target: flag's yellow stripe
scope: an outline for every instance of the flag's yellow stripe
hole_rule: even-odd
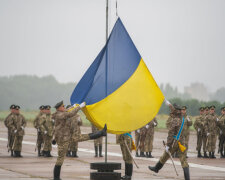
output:
[[[142,58],[136,70],[130,78],[119,88],[114,92],[104,99],[98,102],[91,105],[87,105],[84,109],[84,112],[89,120],[96,126],[103,129],[105,122],[108,127],[108,132],[112,133],[117,134],[133,131],[144,126],[154,118],[158,112],[164,99],[164,97],[162,93],[145,64]],[[119,124],[119,127],[115,126]]]

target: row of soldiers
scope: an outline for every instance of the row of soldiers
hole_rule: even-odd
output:
[[[213,105],[209,107],[201,107],[199,108],[200,114],[196,119],[195,124],[194,122],[194,127],[197,133],[197,146],[196,150],[198,151],[198,156],[196,157],[202,158],[200,157],[209,158],[216,158],[215,155],[217,136],[219,137],[219,150],[220,156],[221,158],[225,158],[225,107],[221,107],[221,115],[219,116],[218,117],[215,113],[215,106]],[[202,157],[201,150],[201,149],[203,145],[203,150],[204,154]],[[207,152],[209,152],[209,157],[207,153]]]

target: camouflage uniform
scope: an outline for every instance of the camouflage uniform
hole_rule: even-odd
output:
[[[15,136],[12,130],[9,125],[11,121],[13,121],[15,115],[16,117],[16,114],[15,113],[11,113],[5,118],[4,123],[5,125],[8,129],[8,143],[7,147],[8,145],[8,150],[12,151],[11,152],[11,156],[13,156],[13,152],[12,148],[14,140],[14,136]]]
[[[135,131],[135,145],[137,149],[136,150],[136,157],[139,157],[138,150],[138,148],[140,144],[140,130],[141,129]]]
[[[99,157],[97,156],[102,157],[103,157],[102,152],[102,137],[99,138],[94,140],[95,155],[95,157]],[[94,133],[98,131],[97,127],[95,127],[92,123],[91,129],[92,127],[92,133]]]
[[[173,114],[171,112],[166,122],[166,126],[168,130],[169,129],[173,116]]]
[[[23,115],[19,114],[15,114],[12,118],[8,125],[10,129],[11,129],[15,136],[12,148],[14,152],[16,157],[20,157],[21,156],[20,154],[22,149],[22,145],[23,137],[25,134],[24,129],[26,126],[26,121]]]
[[[197,155],[201,156],[201,153],[200,155],[203,139],[204,123],[204,117],[203,115],[199,115],[196,119],[194,123],[194,127],[197,133],[197,145],[196,150],[200,153]]]
[[[186,151],[185,152],[187,156],[187,154],[189,141],[190,131],[190,126],[192,126],[192,121],[190,117],[186,115],[184,116],[185,120],[183,128],[184,138],[184,146],[186,147]]]
[[[217,124],[220,130],[220,140],[219,147],[219,151],[221,155],[221,158],[224,158],[225,156],[225,152],[223,155],[223,150],[225,150],[225,114],[222,114],[219,118],[219,122],[218,120]]]
[[[215,150],[216,146],[216,140],[217,130],[217,126],[216,121],[217,123],[217,118],[215,114],[210,114],[205,117],[205,122],[206,132],[208,135],[207,134],[208,141],[207,139],[208,143],[207,146],[208,150],[211,155],[213,154],[214,155]],[[212,157],[216,158],[214,156],[211,156],[212,159]]]
[[[154,130],[155,126],[156,127],[158,123],[155,117],[150,123],[148,123],[149,126],[147,130],[145,141],[145,150],[147,157],[152,157],[151,153],[153,149],[154,132]]]
[[[51,157],[50,151],[51,153],[52,149],[52,142],[54,127],[54,120],[52,120],[52,118],[51,114],[45,114],[44,113],[43,118],[40,122],[40,126],[42,134],[44,134],[44,144],[43,151],[45,156],[47,157]]]
[[[41,148],[44,142],[44,137],[43,130],[41,133],[41,127],[40,125],[45,117],[45,114],[41,112],[39,112],[39,113],[36,117],[33,122],[34,127],[37,129],[37,142],[36,142],[38,150],[38,154],[39,156],[41,155],[40,150],[41,152]]]
[[[144,153],[145,151],[145,141],[147,132],[147,128],[145,126],[141,128],[140,131],[140,142],[139,146],[140,152],[140,157],[146,157]]]

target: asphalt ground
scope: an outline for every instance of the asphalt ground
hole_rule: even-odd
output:
[[[55,156],[51,158],[37,157],[37,152],[35,152],[36,136],[36,130],[32,127],[27,127],[25,130],[26,134],[24,137],[22,153],[23,158],[12,158],[7,150],[7,130],[2,122],[0,122],[0,179],[5,180],[45,180],[53,178],[53,170],[57,155],[57,146],[53,147],[52,155]],[[158,173],[154,173],[148,170],[148,165],[155,165],[164,150],[162,143],[163,140],[166,140],[167,134],[167,130],[158,130],[155,132],[154,147],[152,154],[155,158],[134,158],[138,165],[139,169],[134,166],[133,179],[136,180],[145,180],[150,179],[154,180],[171,179],[184,179],[183,174],[183,170],[180,164],[179,159],[175,158],[174,161],[179,175],[177,177],[170,159]],[[188,161],[190,168],[191,179],[212,180],[225,180],[225,159],[220,159],[218,154],[216,153],[217,159],[209,159],[197,158],[196,147],[196,132],[191,132],[189,144]],[[79,142],[79,150],[78,152],[79,158],[66,158],[62,167],[61,174],[61,178],[64,180],[79,180],[90,179],[90,168],[90,163],[95,162],[104,162],[106,158],[94,158],[94,146],[93,141]],[[115,135],[109,133],[108,138],[108,162],[117,162],[122,163],[122,168],[120,172],[124,175],[124,166],[119,145],[117,145]],[[82,133],[91,133],[91,127],[82,127],[81,129]],[[136,154],[133,151],[133,156]]]

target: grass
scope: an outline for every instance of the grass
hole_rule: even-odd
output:
[[[168,115],[161,114],[156,116],[158,123],[157,129],[166,129],[166,122],[168,118]],[[38,112],[39,111],[21,111],[21,115],[22,113],[26,119],[29,122],[27,123],[32,123],[35,117],[37,116]],[[79,114],[81,117],[83,121],[83,125],[85,126],[89,126],[91,125],[90,121],[88,121],[83,113],[83,112],[80,111]],[[2,121],[6,118],[9,113],[9,111],[0,111],[0,120]],[[193,126],[191,126],[190,130],[194,130]],[[195,119],[195,117],[192,117],[192,121],[193,120],[196,120]],[[194,121],[193,121],[193,122],[194,125]]]

